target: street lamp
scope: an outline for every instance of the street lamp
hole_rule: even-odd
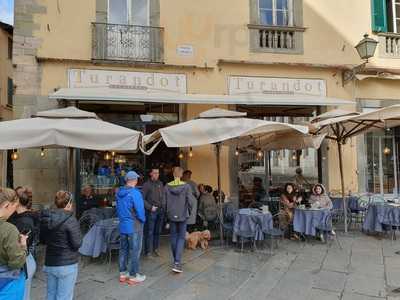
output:
[[[365,67],[368,62],[368,59],[374,56],[378,43],[375,39],[369,38],[368,34],[364,34],[364,37],[355,47],[360,57],[364,62],[350,70],[345,70],[342,75],[343,81],[343,86],[350,81],[354,79],[355,75],[361,72]]]
[[[361,59],[365,60],[365,63],[367,63],[369,58],[373,57],[377,47],[378,43],[377,41],[371,38],[369,38],[368,34],[364,34],[364,37],[355,47]]]

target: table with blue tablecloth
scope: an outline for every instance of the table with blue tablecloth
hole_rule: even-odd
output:
[[[110,238],[111,234],[119,234],[118,228],[119,224],[119,220],[115,218],[107,219],[96,222],[83,238],[82,244],[79,250],[80,254],[96,258],[102,254],[107,252],[107,242]]]
[[[377,203],[369,205],[368,210],[365,217],[363,225],[363,230],[369,232],[382,232],[385,230],[384,226],[400,226],[400,205],[398,204],[380,203]]]
[[[84,211],[81,217],[82,218],[88,214],[97,216],[96,217],[96,220],[101,220],[110,219],[116,217],[116,209],[112,207],[106,207],[102,208],[92,208],[88,210]]]
[[[235,215],[233,227],[233,236],[232,238],[233,242],[236,242],[238,236],[250,238],[254,238],[256,240],[264,240],[264,232],[267,232],[273,229],[273,219],[271,213],[263,213],[256,209],[245,208],[247,209],[240,209],[236,215]]]
[[[347,202],[347,206],[350,210],[352,212],[356,213],[362,210],[362,209],[359,204],[358,198],[356,197],[350,197],[346,198]],[[343,204],[343,198],[341,197],[331,197],[331,200],[333,205],[333,209],[339,210],[343,210],[344,205]]]
[[[294,231],[300,233],[307,235],[316,236],[317,229],[324,231],[332,231],[331,215],[331,211],[328,209],[307,209],[296,208],[294,214],[294,218],[293,223]]]

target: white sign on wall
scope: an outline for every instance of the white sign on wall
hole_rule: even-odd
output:
[[[185,56],[190,57],[194,55],[194,49],[192,45],[179,45],[177,48],[177,54],[180,56]]]
[[[277,95],[281,94],[288,95],[299,95],[322,96],[326,97],[326,80],[314,79],[279,78],[267,77],[253,77],[231,76],[229,79],[229,95],[262,95],[268,94]]]
[[[182,74],[157,73],[145,72],[133,72],[117,71],[99,70],[77,69],[70,69],[68,72],[68,84],[70,88],[95,87],[106,87],[122,89],[130,89],[145,90],[157,92],[171,92],[185,94],[186,92],[186,75]]]

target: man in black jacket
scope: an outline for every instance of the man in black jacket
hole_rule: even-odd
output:
[[[78,251],[82,241],[80,231],[79,224],[73,214],[72,200],[71,193],[64,191],[60,191],[56,193],[55,203],[56,209],[43,211],[41,217],[40,237],[42,242],[47,245],[45,259],[45,265],[44,270],[47,274],[47,299],[73,299],[73,292],[78,273],[78,263],[79,255]]]
[[[150,179],[143,185],[142,190],[144,202],[146,213],[146,222],[144,230],[144,252],[145,256],[149,256],[151,254],[156,257],[160,256],[158,251],[160,235],[163,223],[164,215],[165,202],[164,187],[162,183],[159,179],[159,169],[155,168],[150,171]]]

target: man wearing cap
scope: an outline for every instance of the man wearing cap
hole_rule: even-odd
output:
[[[139,273],[139,260],[142,247],[143,225],[145,222],[145,216],[144,203],[141,192],[136,187],[139,176],[135,171],[129,171],[125,177],[126,185],[120,188],[116,196],[116,201],[117,213],[119,220],[120,242],[119,262],[120,282],[126,282],[129,284],[135,284],[143,282],[146,278],[146,276]],[[128,273],[127,266],[129,260],[130,262],[130,268]]]

